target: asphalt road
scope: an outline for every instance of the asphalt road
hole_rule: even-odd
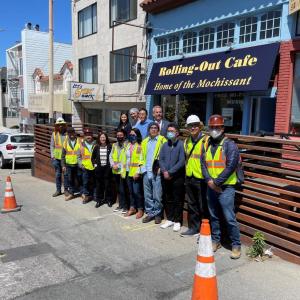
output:
[[[65,203],[63,196],[56,198],[50,197],[54,190],[54,185],[31,177],[29,169],[18,168],[12,176],[13,185],[18,204],[23,206],[20,212],[0,215],[0,253],[4,254],[0,259],[0,299],[20,299],[24,300],[47,299],[99,299],[103,300],[118,299],[171,299],[190,300],[196,259],[197,247],[195,238],[182,238],[170,229],[163,230],[153,223],[143,224],[133,217],[125,218],[106,206],[95,210],[93,202],[83,206],[79,198]],[[300,267],[283,261],[275,257],[263,263],[251,261],[244,255],[240,260],[232,261],[229,257],[229,251],[223,248],[216,253],[217,278],[220,300],[266,300],[291,300],[300,299]],[[0,170],[0,192],[3,200],[5,179],[10,170]]]

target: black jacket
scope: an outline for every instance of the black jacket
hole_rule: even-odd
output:
[[[91,160],[92,160],[93,165],[97,165],[95,169],[96,172],[98,173],[102,171],[101,169],[101,165],[99,148],[100,148],[98,144],[94,147],[93,151]],[[112,173],[110,166],[109,158],[112,147],[113,146],[109,145],[107,147],[107,157],[105,174],[106,176],[111,175],[108,173]]]

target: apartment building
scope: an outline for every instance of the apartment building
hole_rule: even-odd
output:
[[[30,125],[35,124],[37,120],[36,112],[29,110],[30,94],[34,93],[35,83],[33,76],[35,69],[39,68],[44,74],[48,74],[48,54],[49,36],[48,32],[41,32],[38,25],[33,26],[29,22],[21,32],[21,38],[20,42],[6,50],[7,74],[9,108],[19,113],[19,124]],[[54,42],[54,72],[58,74],[66,61],[70,61],[72,56],[72,46],[68,44]],[[64,112],[56,112],[60,115]],[[49,112],[48,107],[45,113]]]
[[[119,120],[119,113],[132,107],[141,107],[145,106],[144,90],[147,58],[147,45],[146,14],[141,8],[137,0],[111,0],[105,1],[77,0],[73,1],[72,14],[73,60],[74,67],[73,76],[75,81],[71,88],[71,95],[83,93],[78,99],[71,96],[73,102],[73,122],[79,122],[115,125]]]

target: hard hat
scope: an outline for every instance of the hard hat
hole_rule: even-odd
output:
[[[187,119],[186,123],[187,125],[195,123],[201,123],[200,118],[198,116],[194,115],[190,115]]]
[[[212,115],[209,119],[208,126],[224,126],[224,120],[223,116],[215,114],[216,115]]]
[[[55,125],[62,124],[66,124],[66,123],[62,117],[58,117],[56,120],[56,121]]]
[[[83,133],[85,134],[83,135],[89,136],[93,136],[93,132],[92,131],[90,128],[84,128]]]

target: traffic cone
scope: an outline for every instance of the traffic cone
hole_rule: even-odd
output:
[[[192,300],[217,300],[218,296],[215,264],[212,246],[211,233],[209,222],[210,220],[204,219],[201,224],[199,244],[198,250],[197,261],[194,278],[194,283],[192,295]]]
[[[1,209],[1,213],[5,213],[18,211],[21,210],[21,207],[17,205],[15,196],[14,194],[10,176],[8,176],[6,180],[6,186],[4,200],[3,208]]]

